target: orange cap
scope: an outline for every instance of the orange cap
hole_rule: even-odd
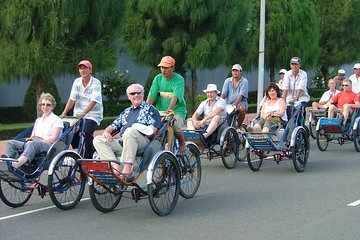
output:
[[[170,67],[175,65],[175,61],[174,58],[173,58],[170,56],[164,56],[161,60],[159,64],[157,65],[160,67]]]

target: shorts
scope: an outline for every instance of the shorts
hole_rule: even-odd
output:
[[[266,119],[260,118],[261,119],[257,121],[256,124],[258,124],[262,127],[261,128],[267,127],[268,128],[270,132],[275,132],[278,128],[282,126],[282,122],[283,122],[281,118],[277,117],[270,117]]]
[[[181,132],[183,128],[184,122],[183,118],[179,115],[175,115],[174,131],[177,132]]]

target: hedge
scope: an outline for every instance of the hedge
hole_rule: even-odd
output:
[[[2,107],[0,110],[0,116],[2,116],[0,122],[0,140],[11,139],[19,133],[32,125],[31,121],[35,119],[29,119],[24,112],[21,107]],[[110,104],[106,102],[104,104],[104,111],[106,115],[100,125],[97,129],[105,129],[119,114],[122,111],[129,106],[129,101],[123,101],[116,104]],[[249,102],[252,104],[249,104],[248,113],[255,113],[257,110],[257,93],[258,92],[254,91],[249,93]],[[311,106],[312,101],[318,101],[325,89],[310,89],[309,92],[312,98],[309,102],[308,106]],[[24,123],[22,124],[13,124],[15,123]]]

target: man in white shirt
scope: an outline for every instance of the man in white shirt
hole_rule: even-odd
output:
[[[330,79],[328,82],[328,86],[329,90],[323,93],[322,97],[320,98],[319,102],[313,102],[312,105],[312,109],[314,110],[323,109],[325,108],[324,105],[329,102],[331,98],[340,92],[340,91],[335,88],[336,87],[336,83],[334,79]]]
[[[360,91],[360,63],[356,63],[353,68],[354,70],[354,74],[349,77],[349,78],[352,82],[352,91],[359,95]]]
[[[282,86],[283,88],[283,97],[286,101],[287,105],[288,104],[299,101],[304,109],[306,108],[307,104],[310,99],[307,89],[307,74],[304,70],[300,69],[301,67],[301,59],[298,57],[291,57],[290,64],[291,70],[287,71],[285,74]],[[287,112],[287,116],[289,117],[292,115],[288,107]]]
[[[64,117],[74,106],[73,115],[79,118],[85,118],[86,122],[84,132],[84,145],[85,149],[84,158],[88,159],[92,158],[95,151],[93,144],[93,135],[96,128],[100,123],[103,118],[103,105],[102,100],[101,85],[100,81],[91,75],[92,71],[92,65],[90,61],[86,60],[82,60],[78,65],[80,77],[76,79],[73,84],[69,99],[60,117]],[[75,134],[72,143],[73,148],[77,148],[79,140],[79,134]]]

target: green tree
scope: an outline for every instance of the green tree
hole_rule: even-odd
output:
[[[360,11],[360,0],[345,0],[341,1],[333,0],[313,0],[320,24],[320,55],[318,63],[319,68],[324,78],[325,84],[326,85],[329,78],[329,67],[336,66],[360,60],[358,50],[360,47],[360,32],[356,30],[360,24],[360,20],[357,16]]]
[[[77,71],[76,64],[83,59],[88,59],[92,61],[96,70],[110,67],[114,65],[118,57],[118,42],[114,40],[114,36],[118,34],[119,25],[124,6],[118,0],[46,0],[1,0],[0,5],[0,81],[8,81],[13,77],[25,77],[31,79],[31,84],[24,102],[24,108],[34,114],[37,100],[41,92],[45,91],[53,93],[59,103],[59,97],[53,80],[54,76],[64,73]]]
[[[239,62],[242,56],[246,54],[247,45],[247,40],[245,32],[248,22],[250,12],[248,1],[244,0],[180,0],[176,1],[162,0],[131,0],[128,5],[128,14],[125,21],[122,33],[122,39],[126,48],[137,62],[153,66],[157,65],[162,56],[166,55],[170,55],[174,57],[176,61],[176,69],[183,77],[188,70],[191,76],[192,86],[186,86],[189,94],[186,99],[191,99],[198,93],[196,70],[206,68],[210,69],[229,62],[230,57],[237,53],[235,58],[231,59],[231,63]],[[192,101],[188,102],[190,113],[197,102],[197,97]]]
[[[314,6],[310,0],[305,0],[301,1],[295,0],[274,0],[267,1],[266,10],[265,45],[265,65],[270,71],[270,80],[274,82],[275,76],[275,69],[284,68],[289,68],[289,61],[292,56],[297,56],[301,58],[303,63],[303,67],[310,68],[314,66],[317,62],[319,51],[318,43],[319,41],[319,25]],[[258,0],[253,0],[252,3],[256,14],[253,15],[253,19],[249,28],[249,33],[252,37],[252,46],[248,61],[254,64],[257,63],[258,57],[259,33],[259,25],[260,5]]]

